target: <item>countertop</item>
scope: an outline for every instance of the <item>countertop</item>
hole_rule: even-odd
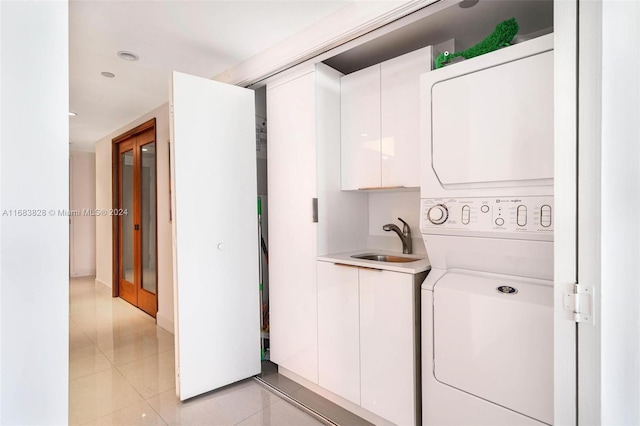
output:
[[[412,274],[416,274],[430,269],[430,264],[426,254],[404,254],[397,252],[386,251],[374,249],[364,249],[355,251],[318,256],[317,260],[323,261],[350,265],[391,271]],[[363,254],[379,254],[415,258],[417,261],[400,263],[390,262],[383,262],[370,260],[358,259],[350,257],[354,255],[361,255]]]

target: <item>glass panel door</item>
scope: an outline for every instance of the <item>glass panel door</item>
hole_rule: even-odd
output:
[[[136,219],[139,228],[137,235],[139,240],[138,247],[138,259],[139,264],[137,294],[138,299],[137,306],[154,317],[157,311],[157,267],[156,263],[157,255],[156,235],[157,231],[156,220],[156,145],[154,129],[149,129],[139,134],[136,141],[137,171],[138,180],[136,200],[138,208]]]
[[[117,259],[118,295],[125,300],[153,316],[157,314],[157,263],[156,176],[156,146],[154,126],[147,126],[138,132],[117,143],[115,147],[118,153],[116,166],[118,179],[117,196],[118,204],[115,208],[124,214],[114,216],[117,226],[116,237],[118,254]]]
[[[155,168],[156,143],[152,142],[142,146],[141,153],[141,227],[142,249],[141,253],[142,265],[142,288],[156,295],[157,278],[156,273],[156,172]]]
[[[128,214],[115,217],[118,222],[118,272],[117,277],[118,293],[121,298],[132,304],[137,306],[138,302],[136,285],[137,281],[137,258],[136,249],[137,245],[136,196],[136,186],[137,177],[135,144],[136,140],[135,136],[120,143],[117,147],[119,155],[118,166],[118,204],[117,208]]]
[[[121,208],[127,210],[128,214],[122,216],[122,235],[120,248],[121,250],[121,278],[131,283],[135,283],[134,270],[134,184],[133,150],[129,150],[120,156],[121,158]]]

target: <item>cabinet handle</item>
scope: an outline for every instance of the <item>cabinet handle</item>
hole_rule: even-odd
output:
[[[334,261],[334,265],[339,266],[352,268],[369,270],[382,272],[382,269],[367,267],[360,266],[347,264],[339,263],[335,263]]]
[[[395,189],[406,188],[406,186],[386,186],[382,187],[361,187],[357,189],[359,190],[384,190]]]
[[[318,198],[312,198],[312,204],[313,214],[312,212],[313,223],[318,223]]]

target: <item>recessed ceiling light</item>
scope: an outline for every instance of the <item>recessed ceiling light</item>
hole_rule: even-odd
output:
[[[101,75],[108,78],[114,78],[116,74],[109,72],[104,71],[106,72],[101,72]]]
[[[462,8],[470,8],[474,6],[478,3],[479,0],[463,0],[463,1],[459,3],[459,7]]]
[[[72,111],[69,111],[68,114],[70,116],[77,116],[77,113]]]
[[[139,58],[139,56],[131,52],[127,51],[119,51],[117,54],[121,59],[129,61],[137,61]]]

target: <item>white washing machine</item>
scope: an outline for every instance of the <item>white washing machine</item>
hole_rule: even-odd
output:
[[[552,424],[553,418],[553,38],[550,34],[421,75],[422,116],[421,189],[421,229],[432,268],[422,287],[422,412],[424,425],[499,425]]]

